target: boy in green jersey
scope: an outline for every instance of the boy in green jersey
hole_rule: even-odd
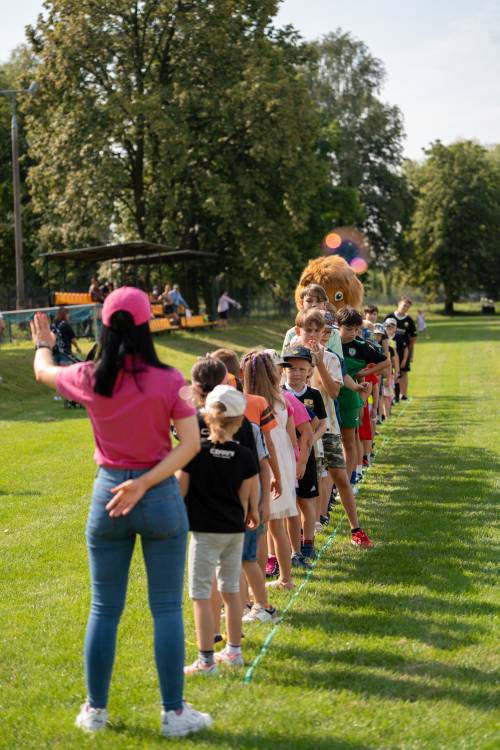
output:
[[[366,374],[375,375],[388,367],[388,361],[385,355],[376,350],[370,343],[357,337],[364,318],[354,308],[344,307],[337,314],[337,319],[344,357],[344,364],[347,374],[358,381],[362,380]],[[340,409],[342,439],[346,456],[347,471],[350,477],[356,466],[357,462],[357,454],[356,431],[359,426],[361,413],[364,403],[359,394],[343,386],[340,391],[338,401]]]

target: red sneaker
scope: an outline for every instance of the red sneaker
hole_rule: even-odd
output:
[[[351,535],[351,543],[355,546],[367,548],[370,548],[374,546],[374,543],[370,539],[363,529],[359,529],[356,533]]]

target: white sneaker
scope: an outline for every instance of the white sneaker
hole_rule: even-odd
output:
[[[108,719],[107,709],[102,709],[92,708],[87,702],[81,706],[80,711],[76,719],[75,724],[76,726],[84,731],[92,733],[96,732],[105,727]]]
[[[244,660],[241,652],[237,654],[231,654],[226,646],[222,651],[215,653],[214,658],[215,662],[228,665],[232,667],[244,666]]]
[[[53,397],[54,402],[55,401],[62,401],[62,396],[56,395]]]
[[[262,606],[258,604],[254,604],[251,610],[242,618],[242,622],[249,623],[261,622],[262,623],[273,621],[276,621],[278,618],[278,613],[276,609],[272,607],[272,611],[269,611]]]
[[[182,737],[187,735],[210,727],[213,721],[209,714],[197,711],[193,708],[191,704],[184,702],[182,713],[178,714],[173,710],[169,711],[162,710],[161,715],[161,721],[160,734],[165,737]]]

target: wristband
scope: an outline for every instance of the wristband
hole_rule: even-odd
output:
[[[39,343],[38,342],[35,346],[35,351],[40,350],[38,349],[46,348],[50,350],[52,350],[52,346],[47,344]]]

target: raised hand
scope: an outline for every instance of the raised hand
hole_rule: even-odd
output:
[[[56,345],[56,336],[50,329],[49,321],[47,315],[42,312],[36,312],[33,318],[30,322],[30,326],[33,342],[35,346],[40,345],[46,345],[52,348]]]

